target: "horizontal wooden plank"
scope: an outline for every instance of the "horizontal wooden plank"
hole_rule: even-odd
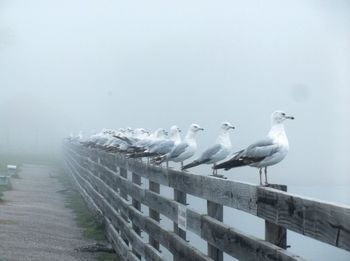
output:
[[[112,244],[113,248],[117,250],[115,251],[126,260],[131,261],[139,261],[139,260],[129,249],[127,245],[115,229],[111,222],[108,222],[106,225],[107,237]]]
[[[123,207],[128,208],[128,215],[131,220],[139,227],[146,232],[153,235],[155,239],[159,241],[171,252],[175,251],[180,254],[187,257],[187,260],[200,261],[210,261],[211,259],[190,245],[186,241],[182,239],[177,237],[177,235],[170,231],[163,229],[159,224],[159,223],[150,218],[145,216],[131,205],[129,204],[117,194],[114,196],[119,197],[119,202],[122,204],[128,204]],[[95,199],[98,198],[100,205],[108,204],[102,196],[96,196],[98,192],[95,190],[91,184],[86,184],[90,192],[95,194]],[[80,177],[80,182],[89,183],[83,179],[85,178]],[[84,171],[87,173],[90,171],[86,170]],[[102,188],[101,191],[105,191]],[[106,212],[103,213],[106,214]]]
[[[87,204],[89,208],[95,215],[100,217],[104,219],[105,227],[109,241],[111,242],[114,249],[118,254],[124,257],[126,257],[126,260],[135,261],[139,261],[139,260],[134,254],[130,252],[128,247],[122,239],[118,233],[112,225],[108,218],[104,217],[102,212],[91,197],[89,195],[86,191],[80,184],[77,179],[76,174],[73,173],[73,168],[70,164],[69,168],[72,177],[78,190],[84,199]],[[156,261],[164,260],[161,258]],[[153,259],[146,259],[149,260],[155,260]]]
[[[163,168],[153,165],[143,163],[134,159],[127,159],[117,153],[114,158],[109,156],[109,160],[114,160],[117,165],[152,181],[181,191],[210,201],[241,210],[256,215],[257,211],[256,198],[256,188],[257,186],[246,183],[238,182],[230,180],[225,180],[213,177],[197,175],[187,172],[182,172],[171,169]],[[98,154],[102,157],[109,153],[101,152]]]
[[[350,207],[342,206],[306,198],[284,192],[280,192],[276,193],[276,190],[267,188],[258,188],[258,216],[296,232],[346,250],[350,251]]]
[[[97,222],[99,224],[103,224],[104,220],[104,217],[102,212],[92,199],[87,193],[84,188],[81,187],[81,186],[72,172],[73,170],[71,165],[68,165],[68,162],[66,162],[66,168],[69,172],[72,178],[77,189],[87,205],[88,209],[89,209],[90,213],[92,213],[94,218]]]
[[[246,253],[246,258],[253,256],[250,251],[259,252],[259,259],[255,260],[301,260],[300,258],[278,247],[257,238],[247,235],[232,228],[226,226],[221,222],[213,224],[209,218],[205,215],[202,215],[187,207],[187,228],[192,231],[217,247],[235,257],[241,259]],[[177,210],[179,203],[173,200],[164,197],[156,193],[144,189],[137,185],[131,183],[135,191],[139,190],[140,191],[134,194],[139,196],[142,203],[150,202],[162,214],[174,221],[177,221]],[[92,181],[94,187],[104,195],[109,201],[114,202],[121,207],[121,211],[128,213],[130,205],[127,201],[123,200],[117,193],[113,193],[112,189],[102,180],[95,176]],[[216,229],[215,225],[221,226],[220,233],[220,237],[214,237],[219,234],[215,232],[208,233],[208,228],[204,234],[203,232],[203,228],[214,227]],[[121,179],[118,181],[126,183],[130,181]],[[84,170],[92,176],[94,176],[94,174],[87,170]],[[224,243],[221,239],[226,240]],[[141,195],[146,195],[142,197]],[[240,249],[240,251],[235,250]]]
[[[150,165],[131,159],[126,159],[121,155],[115,155],[115,163],[124,165],[123,166],[141,176],[192,195],[226,206],[238,209],[257,216],[281,226],[285,228],[343,249],[350,251],[350,206],[341,206],[313,199],[309,199],[299,196],[269,188],[254,185],[230,180],[225,180],[212,177],[197,175],[187,172],[182,172]],[[101,157],[109,153],[101,152]],[[113,160],[113,156],[109,156],[109,160]]]
[[[78,181],[85,190],[89,191],[90,194],[94,199],[104,214],[112,224],[120,230],[122,237],[119,238],[127,238],[128,240],[136,251],[143,256],[149,258],[146,260],[152,260],[159,261],[163,260],[162,255],[148,244],[142,240],[138,234],[133,230],[130,224],[123,219],[119,213],[114,210],[114,209],[94,187],[86,180],[79,174],[79,170],[76,170],[75,176]],[[129,248],[122,239],[121,239],[125,245],[129,250]],[[74,168],[74,163],[72,163],[72,167]],[[120,241],[117,245],[120,246]],[[125,249],[124,252],[125,255]],[[127,254],[130,255],[130,253]]]
[[[152,234],[153,238],[158,241],[172,253],[177,254],[181,256],[186,257],[186,260],[201,261],[210,261],[211,259],[207,256],[198,250],[173,232],[172,231],[168,231],[162,228],[157,221],[143,215],[131,206],[130,206],[128,215],[132,222],[134,222],[136,225],[149,234]]]
[[[295,260],[303,260],[302,258],[280,248],[268,242],[246,234],[245,233],[231,227],[225,225],[219,221],[209,216],[201,216],[201,230],[202,232],[201,237],[220,250],[240,260],[257,260],[261,261],[274,260],[286,260],[290,261]]]

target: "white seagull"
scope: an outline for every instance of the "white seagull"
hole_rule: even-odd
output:
[[[162,156],[156,158],[153,162],[157,164],[159,164],[165,161],[181,162],[181,167],[183,167],[183,161],[193,156],[195,153],[197,149],[197,144],[195,138],[196,133],[201,130],[205,130],[202,128],[197,124],[191,124],[189,128],[185,138],[183,142],[180,143],[176,146],[168,153]]]
[[[197,166],[203,164],[214,164],[214,168],[216,163],[216,162],[220,161],[224,159],[228,156],[231,151],[232,146],[229,134],[229,130],[236,128],[233,126],[228,122],[225,122],[221,124],[220,132],[215,144],[203,152],[199,158],[188,164],[184,166],[183,165],[182,171],[183,170]],[[213,175],[217,175],[217,170],[213,169]]]
[[[157,140],[152,144],[150,144],[146,150],[142,152],[138,152],[130,154],[129,157],[133,158],[146,157],[160,156],[168,153],[177,145],[181,142],[181,134],[180,136],[181,130],[175,125],[170,128],[170,133],[169,131],[170,136],[169,138],[165,138],[163,139]]]
[[[260,177],[260,185],[262,185],[262,170],[264,167],[265,179],[265,184],[268,185],[267,176],[267,167],[278,163],[283,160],[286,156],[289,150],[289,145],[287,137],[285,131],[283,122],[287,119],[294,119],[294,116],[287,116],[285,112],[281,111],[274,111],[271,116],[271,128],[266,138],[258,141],[252,144],[244,150],[239,151],[229,160],[215,166],[214,169],[223,169],[228,170],[235,167],[246,166],[246,165],[258,168]]]

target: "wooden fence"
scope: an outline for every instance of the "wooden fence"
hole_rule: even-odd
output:
[[[280,190],[286,190],[286,186],[265,187],[229,180],[183,172],[151,165],[140,160],[126,158],[121,154],[114,154],[66,142],[63,147],[66,166],[74,179],[80,192],[92,210],[105,222],[107,234],[115,249],[127,260],[166,260],[159,250],[161,244],[173,254],[175,260],[223,260],[223,252],[239,260],[303,260],[302,258],[286,250],[286,231],[290,230],[345,250],[350,251],[350,208],[296,196]],[[235,228],[223,223],[223,206],[234,208],[259,217],[265,220],[265,241],[247,234]],[[207,214],[202,214],[187,205],[186,198],[188,194],[207,200]],[[186,231],[191,231],[209,243],[207,253],[203,253],[186,240]],[[170,231],[160,225],[160,213],[174,222],[174,229]],[[174,189],[174,199],[159,194],[161,184]],[[149,189],[141,187],[141,177],[149,180]],[[141,203],[149,208],[149,216],[141,212]],[[140,236],[142,231],[149,235],[148,243]],[[131,179],[127,179],[130,172]]]

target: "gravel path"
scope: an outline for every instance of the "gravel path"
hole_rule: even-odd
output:
[[[0,203],[0,260],[3,261],[39,261],[43,260],[56,261],[74,261],[79,260],[90,261],[95,260],[94,254],[88,253],[75,252],[73,248],[95,243],[82,237],[82,229],[77,226],[74,220],[74,213],[69,209],[64,206],[64,196],[57,191],[64,189],[58,181],[50,176],[52,169],[46,166],[28,165],[24,165],[20,173],[20,179],[11,179],[13,189],[4,193],[4,202]]]

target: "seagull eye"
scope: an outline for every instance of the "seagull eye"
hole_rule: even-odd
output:
[[[286,116],[286,114],[284,113],[281,114],[282,116]]]

